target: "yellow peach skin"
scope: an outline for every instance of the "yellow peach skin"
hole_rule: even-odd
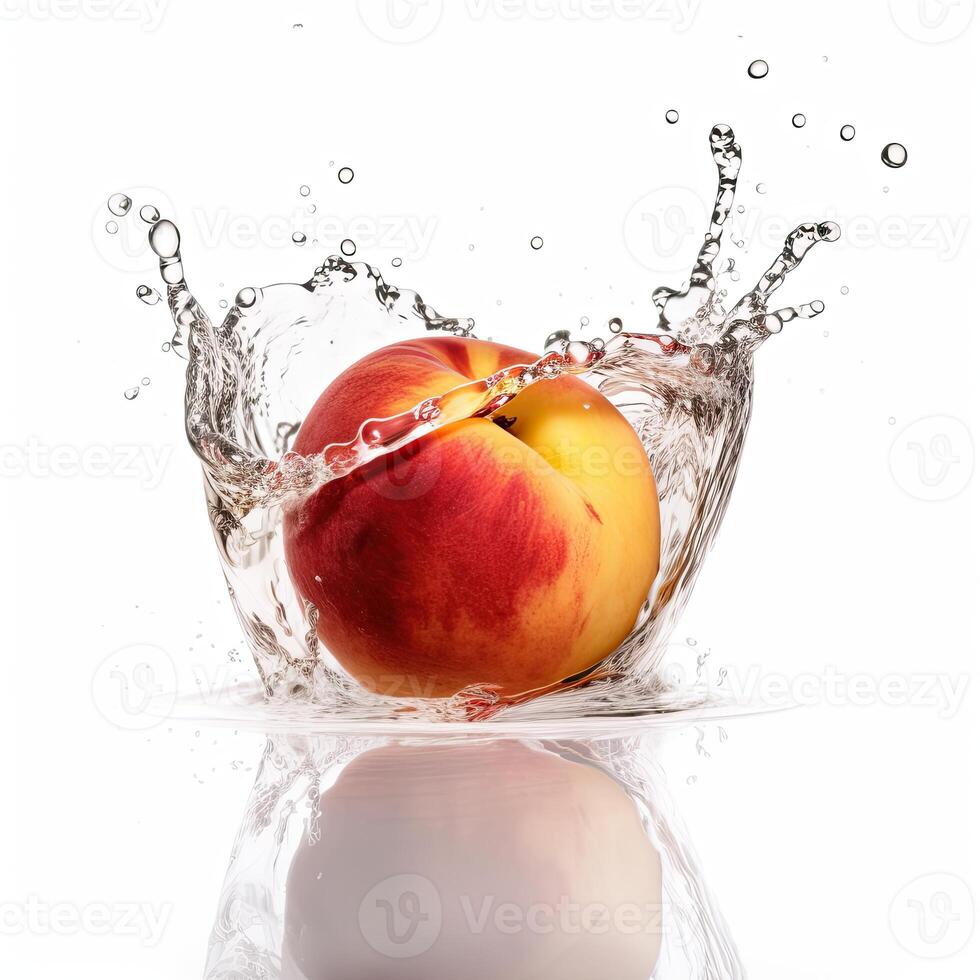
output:
[[[508,696],[544,687],[589,668],[615,649],[632,628],[659,567],[659,507],[655,482],[640,440],[616,408],[585,381],[568,376],[531,385],[493,416],[453,423],[324,487],[286,512],[286,558],[297,591],[318,609],[318,636],[342,665],[367,688],[386,695],[445,697],[473,684],[492,685]],[[297,434],[295,449],[306,455],[354,437],[364,419],[388,417],[469,381],[537,358],[531,353],[479,340],[443,337],[398,343],[370,354],[340,375],[320,397]]]

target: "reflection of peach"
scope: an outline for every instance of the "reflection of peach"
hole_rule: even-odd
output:
[[[321,799],[316,831],[302,840],[287,877],[282,980],[647,980],[657,963],[661,941],[661,867],[658,853],[645,834],[633,802],[613,779],[599,770],[511,741],[477,745],[384,748],[369,752],[350,764]]]
[[[319,609],[318,635],[345,668],[371,690],[398,695],[445,696],[474,683],[496,684],[509,695],[544,686],[589,668],[616,647],[632,628],[659,565],[659,514],[656,487],[641,442],[618,410],[592,387],[572,376],[534,384],[505,406],[496,419],[472,418],[446,427],[323,488],[286,514],[286,560],[299,593]],[[295,448],[305,455],[353,438],[361,421],[395,415],[428,398],[516,363],[532,363],[533,354],[487,342],[446,337],[412,341],[378,350],[348,369],[322,394],[298,433]]]

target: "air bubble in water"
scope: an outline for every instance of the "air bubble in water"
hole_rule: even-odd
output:
[[[394,257],[391,262],[392,266],[396,268],[402,266],[402,259],[399,257]]]
[[[620,317],[613,317],[608,322],[608,329],[613,333],[620,333],[623,328],[623,323]]]
[[[541,249],[543,246],[543,241],[542,237],[538,236],[534,236],[530,241],[530,245],[532,249],[537,250]]]
[[[341,183],[348,184],[354,179],[354,172],[350,167],[344,166],[338,172],[338,179]]]
[[[108,234],[113,235],[117,233],[119,228],[118,223],[112,220],[111,220],[106,223],[105,229]]]
[[[800,113],[795,113],[792,118],[792,125],[796,128],[803,128],[806,124],[806,118],[804,114]]]
[[[147,285],[139,285],[136,291],[136,295],[141,301],[147,305],[156,305],[162,298],[158,291]]]
[[[841,294],[844,295],[848,295],[849,293],[849,287],[845,285],[842,285],[840,289]]]
[[[853,140],[856,134],[855,126],[847,124],[840,129],[840,136],[842,140],[847,141]]]
[[[300,186],[299,191],[300,195],[306,197],[310,195],[311,191],[309,186],[304,184]]]
[[[128,213],[132,204],[131,198],[121,193],[117,193],[110,196],[107,203],[109,211],[116,216],[122,216]]]
[[[299,245],[303,245],[307,242],[307,237],[304,233],[300,232],[295,232],[292,236],[292,240],[294,244]]]
[[[671,109],[666,112],[665,117],[666,121],[670,124],[676,124],[679,120],[679,115],[678,111],[674,109]]]
[[[340,247],[342,254],[349,257],[354,255],[356,251],[356,244],[350,239],[345,239],[341,242]]]
[[[590,322],[589,316],[583,316],[580,320],[580,325],[583,327],[587,327]]]
[[[228,308],[228,303],[226,299],[221,299],[218,303],[219,308],[224,309]]]
[[[149,386],[151,382],[151,380],[149,377],[145,377],[141,379],[141,384],[144,386]]]
[[[767,191],[767,186],[763,183],[758,183],[755,188],[758,194],[765,194]]]
[[[144,222],[151,225],[160,220],[160,211],[153,205],[145,205],[140,209],[139,216]]]
[[[171,342],[164,342],[161,346],[161,350],[166,353],[171,351]]]
[[[258,292],[253,287],[245,287],[236,295],[235,303],[239,308],[246,309],[254,306],[258,299]]]
[[[881,155],[882,162],[887,166],[891,168],[899,168],[904,166],[907,161],[907,150],[905,146],[896,142],[887,144],[882,150]]]
[[[758,79],[766,77],[769,71],[768,63],[761,58],[752,62],[748,68],[748,73],[751,78]]]
[[[132,401],[138,396],[140,389],[138,385],[133,387],[129,388],[124,391],[124,397],[128,400]]]

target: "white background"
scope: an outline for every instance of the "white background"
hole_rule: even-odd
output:
[[[341,2],[226,0],[0,0],[0,73],[4,88],[2,455],[4,511],[4,801],[0,814],[0,970],[9,977],[181,978],[199,976],[227,858],[263,746],[262,736],[165,722],[151,729],[123,710],[111,666],[154,655],[186,687],[194,665],[215,685],[250,672],[227,655],[244,648],[224,595],[193,458],[182,437],[182,363],[160,350],[170,333],[165,310],[139,304],[135,287],[156,279],[130,220],[114,239],[105,233],[107,195],[126,189],[180,223],[189,280],[210,308],[244,285],[305,278],[341,238],[448,314],[474,315],[478,334],[538,347],[550,331],[620,315],[633,330],[651,325],[649,292],[690,264],[715,183],[706,140],[711,123],[731,123],[744,150],[742,282],[764,269],[789,227],[806,217],[833,218],[845,227],[841,242],[815,250],[783,295],[788,304],[823,298],[826,314],[792,326],[758,353],[756,411],[729,517],[678,632],[752,695],[778,699],[765,684],[809,678],[806,708],[727,724],[728,741],[706,725],[710,759],[695,752],[696,730],[676,736],[664,760],[706,871],[751,975],[761,980],[976,977],[980,940],[960,891],[942,940],[928,944],[908,917],[889,922],[895,897],[927,902],[956,874],[980,901],[980,875],[969,859],[976,803],[976,572],[974,445],[976,215],[973,0],[788,3],[665,0],[648,5],[610,0],[394,1]],[[167,919],[154,946],[120,930],[16,926],[30,899],[75,910],[146,902]],[[320,245],[297,248],[288,238],[306,204],[317,203]],[[889,171],[878,156],[890,139],[908,146],[908,166]],[[760,56],[772,66],[766,80],[751,81],[745,68]],[[968,686],[960,704],[935,696],[940,684]],[[131,402],[122,393],[147,376],[151,383]],[[335,175],[347,164],[357,175],[347,187]],[[851,144],[837,136],[845,122],[858,130]]]

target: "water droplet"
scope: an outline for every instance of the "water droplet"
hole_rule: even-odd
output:
[[[590,324],[590,320],[588,316],[583,316],[580,320],[581,326],[586,327]]]
[[[137,386],[126,389],[124,392],[124,397],[128,400],[133,401],[138,395],[140,390],[141,389]]]
[[[309,186],[304,184],[300,186],[299,190],[300,196],[306,197],[310,195],[311,191]]]
[[[402,258],[398,257],[393,258],[391,263],[393,267],[400,267],[402,264]]]
[[[795,113],[792,118],[792,125],[796,128],[803,128],[806,124],[806,118],[804,114],[800,113]]]
[[[147,285],[141,285],[137,287],[136,294],[139,299],[147,305],[156,305],[162,298],[158,291]]]
[[[166,353],[171,351],[171,342],[164,342],[161,346],[161,350]]]
[[[748,73],[751,78],[758,79],[766,77],[769,71],[769,66],[767,62],[761,59],[759,59],[752,62],[748,68]]]
[[[896,423],[896,418],[894,417],[889,417],[888,422],[889,425],[895,425]]]
[[[844,295],[848,295],[849,293],[849,287],[846,285],[842,285],[840,289],[841,294]]]
[[[338,180],[344,184],[349,184],[354,178],[354,172],[350,167],[344,166],[338,172]]]
[[[855,126],[847,124],[840,129],[840,136],[842,140],[847,141],[853,140],[856,134]]]
[[[180,242],[180,236],[179,231],[174,223],[168,220],[163,219],[152,226],[149,237],[151,247],[157,256],[161,258],[175,258],[179,252]]]
[[[141,379],[141,383],[143,386],[147,386],[151,383],[151,379],[149,377],[145,377]]]
[[[140,209],[139,216],[144,222],[151,225],[160,220],[160,211],[153,205],[145,205]]]
[[[543,246],[543,238],[539,236],[534,236],[530,241],[530,245],[532,249],[536,250],[540,250]]]
[[[356,244],[350,239],[345,239],[341,242],[340,247],[342,254],[349,257],[354,255],[356,251]]]
[[[111,220],[106,223],[105,229],[108,234],[113,235],[117,233],[119,228],[118,223],[112,220]]]
[[[885,165],[891,168],[901,168],[906,164],[908,155],[906,147],[899,143],[894,142],[888,144],[882,149],[881,158]]]
[[[307,240],[307,236],[303,233],[298,231],[293,233],[292,238],[293,243],[297,245],[304,245]]]
[[[239,308],[246,309],[254,306],[258,299],[258,293],[253,287],[245,287],[236,295],[235,303]]]
[[[622,331],[623,325],[621,318],[613,317],[608,322],[608,327],[611,332],[618,333]]]
[[[219,308],[224,309],[228,308],[228,303],[226,299],[221,299],[218,303]]]
[[[679,112],[675,109],[669,109],[665,114],[665,120],[670,124],[676,124],[679,120]]]
[[[116,216],[122,216],[128,213],[132,204],[131,198],[121,193],[117,193],[110,196],[107,203],[109,211]]]
[[[767,187],[765,183],[758,183],[755,188],[758,194],[763,194],[767,193]]]

